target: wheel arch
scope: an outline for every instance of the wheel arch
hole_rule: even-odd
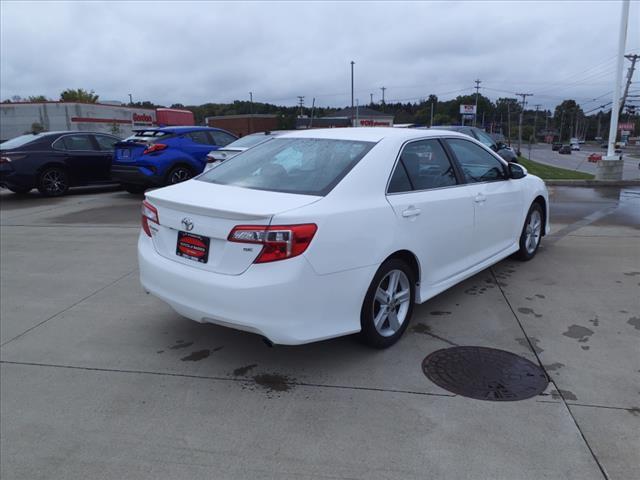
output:
[[[395,252],[388,256],[384,261],[394,258],[399,259],[403,261],[408,264],[413,271],[415,275],[416,283],[416,288],[418,288],[420,284],[421,274],[420,265],[417,258],[415,254],[409,250],[403,249]]]
[[[543,219],[542,220],[542,236],[546,235],[547,225],[547,202],[545,198],[541,195],[539,195],[533,200],[532,205],[538,203],[539,204],[542,210]]]

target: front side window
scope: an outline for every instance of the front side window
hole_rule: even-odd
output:
[[[470,183],[502,180],[506,179],[505,174],[504,165],[490,153],[470,141],[461,139],[447,139],[447,142],[456,156],[465,176],[466,181]]]
[[[211,136],[213,137],[214,143],[218,146],[226,146],[236,140],[236,138],[224,132],[216,131],[210,131]]]
[[[198,131],[194,132],[191,132],[186,135],[194,142],[199,144],[210,145],[211,145],[211,140],[205,131]]]
[[[339,182],[366,154],[374,146],[374,142],[302,138],[276,139],[256,146],[230,159],[200,176],[198,180],[224,185],[261,190],[323,196],[333,189]]]
[[[93,144],[90,139],[89,135],[67,135],[60,138],[55,142],[54,141],[53,147],[57,149],[61,149],[69,151],[94,151],[95,149]]]
[[[104,135],[95,135],[95,138],[98,144],[101,151],[113,151],[115,144],[121,141],[117,138]]]
[[[396,193],[413,190],[425,190],[456,185],[457,181],[454,169],[446,153],[438,140],[432,139],[412,142],[404,147],[389,185],[388,193]]]

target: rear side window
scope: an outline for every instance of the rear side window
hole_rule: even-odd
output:
[[[212,145],[212,142],[207,133],[208,132],[202,131],[197,131],[195,132],[191,132],[186,135],[190,138],[190,139],[196,143],[201,144],[208,145]]]
[[[404,147],[389,185],[388,193],[396,193],[414,190],[425,190],[450,186],[458,184],[454,169],[446,153],[438,140],[432,139],[412,142]]]
[[[197,179],[218,184],[254,189],[281,192],[324,196],[332,190],[340,181],[366,154],[376,143],[369,142],[326,139],[292,138],[288,139],[276,139],[256,146],[226,161]]]
[[[121,141],[117,138],[104,135],[94,135],[95,138],[98,144],[101,151],[113,151],[116,143]]]
[[[89,136],[90,135],[67,135],[60,138],[54,142],[53,147],[57,149],[61,149],[69,151],[94,151],[95,148]]]
[[[447,142],[453,151],[464,173],[467,182],[471,183],[504,180],[505,176],[504,165],[491,154],[479,146],[469,141],[461,139],[448,139]]]
[[[218,146],[225,146],[235,141],[237,139],[231,135],[224,132],[218,131],[210,131],[209,134],[213,137],[214,143]]]

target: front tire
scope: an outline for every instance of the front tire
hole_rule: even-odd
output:
[[[365,296],[361,312],[361,338],[365,344],[378,349],[386,348],[397,342],[407,328],[413,312],[415,295],[415,272],[402,260],[391,258],[383,263],[376,273]]]
[[[532,204],[526,218],[519,242],[520,247],[518,251],[515,255],[519,260],[526,261],[531,260],[536,254],[539,247],[542,236],[543,220],[544,217],[541,205],[537,202]]]
[[[66,171],[58,167],[51,167],[46,169],[40,174],[37,187],[40,193],[45,196],[50,197],[62,196],[62,195],[66,194],[69,188],[69,177]]]

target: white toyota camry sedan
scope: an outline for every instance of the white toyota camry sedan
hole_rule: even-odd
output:
[[[147,193],[142,208],[142,230],[137,244],[142,287],[190,319],[258,333],[274,344],[301,344],[359,332],[365,343],[382,349],[397,341],[409,324],[415,303],[420,303],[510,255],[529,261],[536,253],[542,237],[549,231],[548,196],[544,183],[517,164],[507,164],[498,155],[470,137],[450,131],[379,128],[348,128],[302,131],[284,135],[242,153],[191,180]]]

